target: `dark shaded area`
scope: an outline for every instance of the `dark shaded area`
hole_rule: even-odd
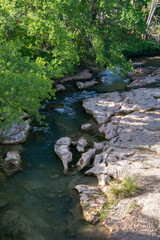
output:
[[[125,232],[120,231],[118,232],[114,235],[109,238],[109,240],[160,240],[160,237],[153,236],[149,235],[137,234],[139,233]]]

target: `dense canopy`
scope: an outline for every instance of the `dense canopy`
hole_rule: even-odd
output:
[[[35,116],[39,118],[38,110],[40,109],[42,100],[49,98],[54,95],[51,79],[57,79],[74,70],[75,66],[83,63],[88,66],[93,66],[97,65],[102,68],[105,66],[112,67],[122,67],[122,74],[131,69],[131,63],[128,59],[139,54],[151,54],[160,49],[153,41],[149,41],[145,39],[147,27],[146,22],[152,0],[104,0],[23,0],[0,0],[0,86],[0,128],[18,119],[22,112],[26,112],[31,116]]]

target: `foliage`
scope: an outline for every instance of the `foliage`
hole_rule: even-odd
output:
[[[111,188],[111,193],[117,198],[122,198],[134,195],[139,186],[139,183],[137,177],[131,177],[128,176],[124,177],[122,182],[119,184],[114,184]]]
[[[50,78],[55,79],[63,77],[66,73],[74,71],[74,66],[84,63],[88,65],[97,65],[102,68],[109,67],[113,69],[119,67],[123,75],[132,69],[131,63],[127,58],[133,56],[135,52],[142,52],[146,53],[156,47],[150,42],[141,39],[141,36],[146,34],[146,20],[149,10],[148,6],[152,0],[142,0],[128,1],[92,0],[81,0],[77,1],[73,0],[12,0],[0,0],[0,66],[2,70],[0,74],[1,89],[0,102],[0,116],[1,120],[0,125],[8,124],[20,117],[24,111],[33,116],[40,118],[38,110],[41,106],[41,101],[54,95],[54,91],[51,89],[52,85]]]
[[[93,60],[102,67],[111,63],[112,65],[116,64],[117,60],[120,65],[126,64],[125,57],[116,58],[118,54],[123,56],[123,52],[125,44],[128,40],[127,36],[132,35],[139,35],[145,32],[146,27],[145,14],[143,9],[147,1],[136,0],[134,5],[129,1],[89,0],[90,1],[82,0],[78,1],[70,0],[66,1],[62,0],[32,0],[34,1],[27,0],[23,1],[15,0],[0,0],[1,10],[0,8],[1,20],[0,37],[6,41],[19,39],[23,43],[22,46],[21,51],[24,55],[28,55],[34,59],[40,56],[45,58],[52,70],[53,77],[57,78],[74,69],[74,65],[79,63],[84,59],[91,62]],[[120,47],[117,51],[117,45]],[[117,53],[115,57],[115,52]]]
[[[2,43],[0,47],[0,70],[1,68],[0,77],[0,86],[1,84],[0,93],[0,128],[10,124],[12,122],[20,120],[20,117],[26,112],[30,116],[35,116],[40,120],[40,115],[37,110],[41,107],[41,102],[43,99],[50,98],[55,93],[52,89],[52,83],[45,72],[45,67],[43,63],[40,59],[35,62],[31,61],[29,57],[22,57],[18,50],[19,50],[20,46],[16,43],[11,41],[6,43]]]

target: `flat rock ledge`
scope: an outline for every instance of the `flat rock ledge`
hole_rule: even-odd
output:
[[[0,143],[3,144],[16,144],[25,142],[26,139],[28,135],[30,129],[29,120],[25,120],[27,121],[22,121],[21,123],[17,124],[13,124],[9,127],[10,128],[6,130],[4,129],[0,130]]]
[[[87,113],[91,114],[95,119],[99,125],[101,125],[110,121],[111,117],[116,115],[119,114],[128,114],[136,111],[139,112],[144,112],[155,109],[160,109],[160,89],[158,88],[150,89],[142,88],[140,89],[136,89],[129,92],[125,92],[121,93],[116,92],[101,94],[97,97],[83,100],[83,107]]]
[[[89,222],[95,224],[99,219],[99,213],[101,209],[102,209],[105,202],[105,198],[103,194],[102,194],[100,190],[97,186],[82,185],[78,185],[75,187],[79,193],[80,197],[80,204],[82,208],[84,219]]]
[[[160,119],[160,88],[155,88],[149,89],[142,88],[120,93],[116,92],[103,94],[91,99],[87,99],[83,101],[83,106],[87,112],[91,114],[96,120],[99,125],[99,130],[104,134],[107,141],[100,143],[94,143],[94,149],[99,152],[96,154],[91,168],[84,173],[87,175],[93,175],[97,177],[99,187],[103,192],[107,192],[114,179],[122,180],[125,176],[136,177],[140,183],[142,190],[133,197],[121,200],[118,204],[109,211],[105,219],[104,224],[112,231],[116,233],[110,239],[141,239],[148,240],[153,239],[158,240],[160,227],[160,212],[159,208],[160,202]],[[83,201],[80,201],[83,210]],[[131,213],[128,213],[132,207]],[[139,218],[139,222],[135,221]],[[125,235],[127,231],[128,235]]]
[[[93,74],[89,71],[91,70],[85,70],[75,75],[70,77],[66,77],[61,80],[61,84],[62,83],[73,81],[78,81],[91,80],[93,76]]]
[[[69,149],[69,148],[72,143],[71,139],[68,137],[63,137],[56,141],[56,142],[54,146],[54,150],[55,152],[61,160],[63,164],[64,168],[64,173],[67,173],[68,169],[68,165],[72,160],[72,154]]]

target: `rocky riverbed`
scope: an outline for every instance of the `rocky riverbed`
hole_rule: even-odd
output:
[[[160,235],[160,176],[160,107],[159,68],[146,67],[145,63],[140,62],[133,64],[137,68],[133,73],[129,73],[130,82],[127,86],[127,90],[103,93],[99,95],[92,91],[88,92],[81,89],[89,87],[88,80],[92,80],[93,74],[88,70],[74,76],[67,77],[60,82],[64,85],[57,86],[57,91],[64,91],[67,86],[66,83],[73,81],[82,91],[65,97],[58,107],[52,109],[47,106],[45,113],[51,126],[51,130],[46,127],[36,128],[30,135],[35,139],[28,146],[29,155],[28,160],[29,165],[36,165],[21,175],[15,177],[16,183],[11,182],[2,186],[9,195],[4,195],[0,207],[2,239],[9,240],[4,233],[9,231],[11,235],[19,236],[21,232],[25,239],[51,239],[54,233],[57,240],[61,239],[113,239],[125,240],[139,239],[158,240]],[[112,199],[111,190],[115,184],[120,185],[125,178],[137,179],[138,185],[137,191],[129,196]],[[8,175],[23,169],[20,152],[7,146],[4,169]],[[73,189],[78,190],[80,203],[84,219],[90,223],[97,224],[93,228],[88,225],[84,226],[77,217],[80,212],[76,205],[72,203],[71,196],[76,194]],[[25,137],[18,135],[23,132],[24,127],[16,131],[12,131],[11,138],[18,143],[24,141],[30,126],[27,125]],[[8,200],[6,196],[10,196],[9,189],[16,184],[22,195],[19,199],[17,189]],[[82,119],[82,111],[79,116],[76,111],[80,106],[79,100],[83,100],[82,105],[87,114]],[[103,81],[107,80],[109,89],[111,79],[107,72],[102,74]],[[58,157],[54,157],[55,169],[53,169],[53,141],[55,153]],[[34,204],[35,210],[34,216],[28,211]],[[58,158],[62,161],[65,175],[62,174],[62,169]],[[99,79],[98,84],[94,88],[101,89]],[[97,185],[94,180],[91,175],[97,178]],[[10,198],[13,198],[12,204],[8,204]],[[7,191],[6,186],[12,184]],[[15,232],[11,227],[15,224]],[[52,230],[51,222],[55,223]],[[51,123],[54,115],[54,125]],[[73,217],[68,217],[69,211]],[[17,206],[18,200],[21,207]],[[62,216],[59,212],[62,208]],[[62,228],[61,222],[65,223]],[[80,85],[78,81],[83,81]],[[35,230],[33,235],[33,225]],[[31,176],[28,178],[29,171]]]
[[[93,98],[85,99],[82,104],[85,111],[93,117],[96,121],[100,132],[104,134],[106,141],[95,143],[86,151],[82,155],[77,164],[77,168],[80,170],[86,167],[90,168],[84,172],[87,175],[92,175],[97,176],[98,186],[80,185],[75,186],[80,196],[80,202],[85,219],[92,223],[99,221],[101,212],[105,210],[105,204],[108,200],[108,193],[110,188],[116,180],[122,181],[127,176],[137,178],[140,184],[140,191],[133,196],[122,199],[118,199],[116,205],[109,208],[106,215],[103,219],[102,223],[113,235],[110,239],[159,239],[160,227],[160,213],[159,209],[160,203],[160,148],[160,87],[144,88],[144,87],[160,81],[159,69],[140,68],[134,72],[129,74],[131,82],[127,87],[128,89],[137,88],[137,89],[124,92],[119,92],[105,93]],[[134,222],[137,218],[138,222]]]

